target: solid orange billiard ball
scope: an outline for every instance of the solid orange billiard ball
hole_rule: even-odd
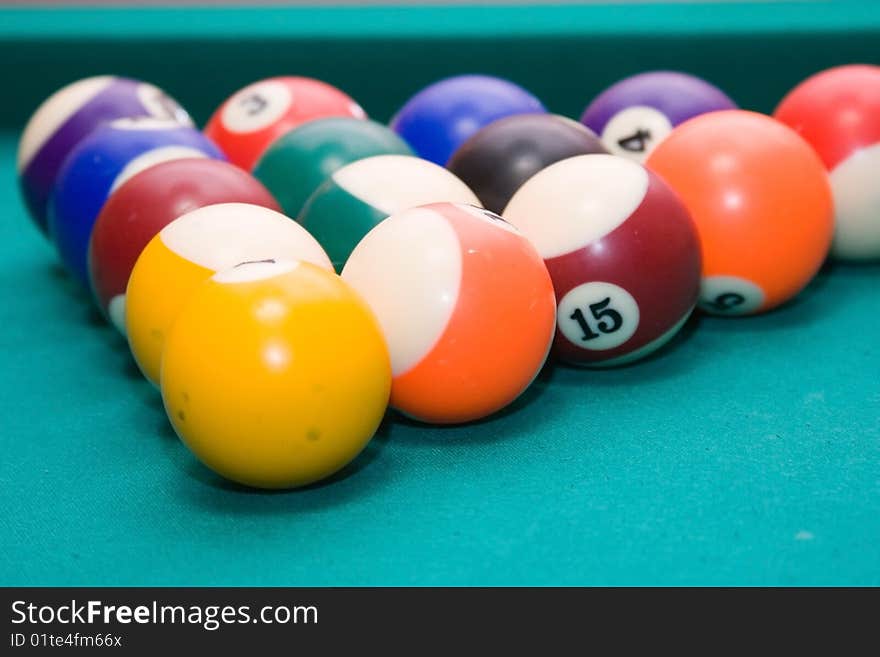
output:
[[[834,228],[831,191],[824,165],[809,144],[794,131],[770,117],[750,111],[731,110],[701,115],[680,125],[655,149],[647,161],[647,167],[662,176],[680,196],[696,224],[702,246],[703,270],[699,306],[709,313],[724,315],[741,315],[765,312],[796,296],[816,274],[828,253]]]

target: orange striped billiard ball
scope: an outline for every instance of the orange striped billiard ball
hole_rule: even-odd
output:
[[[411,417],[431,423],[459,423],[482,418],[510,404],[531,383],[546,359],[555,329],[555,302],[551,279],[538,252],[518,230],[492,213],[466,204],[434,203],[396,213],[373,228],[353,251],[341,276],[359,292],[376,313],[389,347],[393,373],[391,405]]]

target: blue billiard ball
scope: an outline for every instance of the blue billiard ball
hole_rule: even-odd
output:
[[[135,174],[151,166],[167,160],[196,157],[224,158],[218,148],[206,137],[196,129],[173,121],[150,118],[126,118],[113,121],[98,128],[82,141],[69,155],[61,169],[49,204],[48,225],[49,234],[57,248],[62,262],[74,278],[88,288],[88,245],[93,226],[102,207],[112,192]]]
[[[428,86],[410,99],[392,119],[391,126],[410,146],[421,157],[443,166],[462,143],[483,127],[498,119],[517,114],[546,113],[546,109],[538,99],[527,91],[509,81],[495,77],[482,75],[463,75],[445,79]]]

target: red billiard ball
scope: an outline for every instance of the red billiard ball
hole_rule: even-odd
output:
[[[845,260],[867,260],[880,258],[880,187],[877,183],[880,166],[880,66],[864,65],[851,65],[832,68],[813,75],[788,93],[774,112],[775,118],[792,128],[813,146],[828,171],[834,204],[835,229],[831,252],[834,257]]]
[[[700,285],[701,257],[696,227],[678,197],[660,178],[636,162],[616,156],[592,153],[563,160],[541,171],[523,185],[509,203],[503,216],[533,242],[546,264],[554,284],[558,305],[555,351],[561,359],[576,364],[606,366],[629,363],[651,353],[670,340],[686,321],[696,304]]]
[[[205,134],[215,142],[232,162],[245,169],[251,170],[268,147],[284,134],[302,124],[315,119],[331,117],[367,118],[365,112],[355,101],[342,91],[322,81],[304,77],[276,77],[254,83],[240,90],[223,103],[210,119],[205,128]]]
[[[130,276],[139,255],[154,236],[181,215],[204,206],[225,203],[246,203],[279,210],[275,200],[262,184],[245,171],[224,161],[199,158],[189,158],[166,162],[147,169],[131,178],[112,194],[99,215],[92,232],[89,251],[89,266],[92,289],[102,311],[121,332],[125,333],[125,291]]]

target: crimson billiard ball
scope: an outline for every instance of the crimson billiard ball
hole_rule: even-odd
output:
[[[609,154],[593,154],[565,159],[541,171],[523,185],[509,203],[503,216],[531,240],[544,260],[553,282],[558,304],[555,350],[560,359],[576,364],[602,366],[627,364],[650,354],[668,342],[683,325],[697,303],[700,288],[701,256],[697,230],[685,206],[661,178],[634,161]]]
[[[278,210],[278,205],[265,187],[247,172],[225,161],[205,158],[188,158],[161,163],[137,174],[120,186],[103,207],[92,231],[89,253],[89,272],[93,292],[102,311],[121,332],[125,333],[125,291],[131,273],[139,255],[153,237],[174,220],[190,211],[209,205],[224,203],[246,203]]]

